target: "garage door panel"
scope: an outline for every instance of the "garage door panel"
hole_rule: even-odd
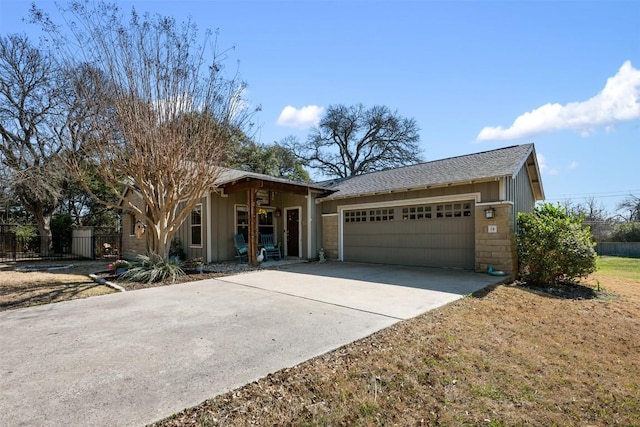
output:
[[[343,258],[347,261],[457,268],[473,269],[475,261],[475,234],[472,202],[457,203],[453,204],[435,204],[428,206],[394,207],[383,210],[363,209],[356,211],[346,211],[343,226]],[[468,211],[451,211],[454,207],[458,209],[464,205]]]

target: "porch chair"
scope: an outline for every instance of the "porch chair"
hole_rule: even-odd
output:
[[[248,247],[246,243],[242,234],[233,234],[234,245],[236,250],[236,255],[235,257],[239,263],[242,262],[248,262]]]
[[[261,244],[266,251],[267,258],[273,257],[279,260],[281,259],[280,249],[278,245],[275,244],[273,234],[261,234]]]

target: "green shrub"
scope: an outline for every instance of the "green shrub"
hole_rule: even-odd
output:
[[[181,240],[179,238],[175,237],[176,238],[173,238],[170,244],[169,254],[169,258],[172,259],[185,260],[186,259],[186,255],[184,250],[182,244]]]
[[[627,222],[625,223],[617,224],[614,228],[611,239],[609,240],[616,242],[640,242],[640,222]]]
[[[179,264],[166,260],[155,254],[148,255],[138,255],[137,260],[121,277],[122,280],[134,282],[147,282],[149,283],[162,281],[171,278],[173,283],[181,276],[185,274]]]
[[[518,213],[517,221],[518,225],[517,244],[520,278],[530,283],[541,284],[555,284],[586,276],[596,270],[596,255],[593,241],[589,228],[582,226],[582,217],[568,215],[564,208],[546,203],[536,207],[532,213]]]
[[[15,228],[15,235],[19,246],[22,245],[22,251],[26,252],[30,252],[35,250],[39,243],[38,237],[38,233],[36,227],[29,225],[17,225]]]
[[[17,225],[15,228],[15,232],[16,238],[27,240],[35,238],[37,235],[37,228],[31,225]]]

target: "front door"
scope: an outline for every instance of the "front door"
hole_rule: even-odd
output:
[[[299,246],[299,210],[296,208],[292,209],[286,209],[286,256],[300,257]]]

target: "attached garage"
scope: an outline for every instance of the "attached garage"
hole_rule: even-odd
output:
[[[486,272],[489,267],[512,274],[517,273],[517,259],[515,233],[517,212],[531,212],[537,200],[545,199],[534,144],[525,144],[390,169],[318,183],[326,189],[327,193],[317,198],[318,213],[322,220],[318,227],[321,237],[320,244],[326,258],[344,261],[465,269]]]
[[[347,209],[343,211],[342,221],[343,259],[347,261],[468,269],[474,269],[475,257],[474,213],[474,200],[440,203],[430,203],[368,208],[364,206],[357,209]]]

